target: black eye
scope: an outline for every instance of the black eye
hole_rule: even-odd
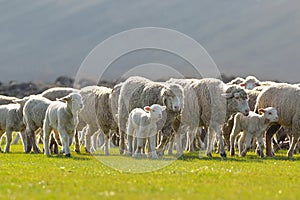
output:
[[[272,115],[272,113],[270,112],[267,114]]]
[[[238,100],[239,98],[240,97],[236,97],[234,98]]]

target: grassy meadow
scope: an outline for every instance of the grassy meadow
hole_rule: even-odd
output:
[[[26,154],[22,152],[22,144],[11,145],[11,153],[0,153],[0,199],[144,199],[227,199],[300,199],[299,183],[300,179],[300,155],[295,155],[293,159],[286,158],[286,151],[280,151],[275,158],[260,159],[251,151],[245,158],[235,157],[229,157],[223,161],[216,153],[213,158],[199,157],[199,153],[187,154],[176,160],[167,157],[161,160],[135,159],[118,155],[118,149],[112,149],[112,156],[104,157],[102,152],[95,155],[90,155],[85,153],[77,154],[73,151],[71,159],[56,155],[47,157],[42,154]],[[121,171],[119,167],[132,163],[132,167],[137,167],[141,163],[147,167],[155,166],[162,163],[163,167],[155,171],[140,173],[132,173],[125,170]],[[117,170],[104,164],[107,160],[113,162],[114,167],[118,162]]]

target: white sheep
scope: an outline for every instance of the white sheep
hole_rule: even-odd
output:
[[[263,90],[259,95],[257,99],[257,103],[256,105],[255,112],[258,112],[259,108],[266,107],[273,107],[277,109],[278,115],[278,122],[273,125],[267,130],[266,135],[266,152],[267,156],[274,156],[271,143],[273,136],[280,127],[283,126],[286,128],[291,128],[292,132],[291,141],[287,156],[292,158],[295,147],[300,136],[300,88],[288,84],[280,83],[282,84],[277,83]]]
[[[231,85],[239,85],[243,83],[244,81],[245,83],[245,79],[240,77],[237,77],[226,84]]]
[[[204,78],[206,79],[197,80],[190,84],[184,87],[184,91],[185,99],[182,111],[182,115],[181,120],[182,126],[188,126],[192,132],[196,132],[199,127],[204,127],[207,131],[207,148],[206,152],[207,156],[212,156],[211,154],[216,135],[218,137],[220,146],[220,154],[222,157],[226,157],[222,135],[221,127],[228,118],[233,114],[237,112],[241,112],[245,115],[249,114],[248,96],[244,89],[243,90],[240,86],[234,85],[229,86],[219,80],[215,79]]]
[[[46,155],[50,155],[49,142],[50,134],[53,129],[58,131],[60,139],[62,143],[62,153],[65,153],[66,157],[70,157],[71,156],[69,147],[72,142],[78,122],[78,113],[83,107],[82,96],[78,93],[72,93],[67,96],[59,99],[57,101],[53,101],[48,107],[46,111],[43,127],[44,141],[44,150]]]
[[[48,107],[52,102],[52,101],[39,95],[31,95],[29,100],[25,103],[23,110],[23,121],[26,126],[27,144],[24,152],[29,153],[33,147],[34,153],[39,153],[41,152],[37,144],[36,139],[36,133],[40,128],[41,132],[42,132],[43,123],[45,116],[46,111]],[[55,134],[57,137],[57,132]],[[44,133],[39,133],[42,135]]]
[[[108,147],[109,141],[110,130],[117,130],[117,124],[114,119],[111,108],[111,97],[112,89],[105,87],[99,86],[93,85],[95,86],[88,86],[80,90],[81,95],[85,106],[79,113],[79,121],[80,119],[79,125],[77,129],[80,130],[86,126],[86,130],[84,133],[85,148],[87,152],[96,151],[96,145],[92,146],[91,143],[91,139],[96,133],[103,132],[105,136],[104,139],[104,150],[106,155],[108,155],[109,151]]]
[[[131,146],[133,145],[133,141],[132,139],[134,136],[137,140],[137,144],[136,149],[134,152],[133,157],[140,157],[142,149],[143,147],[144,149],[144,142],[146,138],[149,142],[149,148],[148,157],[151,158],[157,159],[158,157],[155,149],[156,145],[157,121],[161,119],[162,117],[162,113],[166,108],[166,106],[162,106],[157,104],[153,104],[152,106],[146,106],[145,105],[144,110],[140,108],[136,108],[131,111],[128,118],[127,132],[128,136],[132,136],[133,137],[128,137],[128,145]],[[129,147],[130,149],[133,147]]]
[[[241,131],[243,132],[238,142],[239,152],[240,156],[245,156],[251,145],[251,139],[256,137],[260,151],[260,155],[263,159],[264,155],[263,151],[264,149],[264,143],[263,139],[264,133],[266,129],[272,122],[276,122],[278,119],[277,111],[274,107],[270,107],[262,109],[264,108],[260,108],[258,112],[262,114],[257,114],[251,111],[248,116],[245,116],[241,113],[237,113],[234,118],[234,125],[232,131],[230,135],[230,150],[231,156],[235,156],[234,140],[235,142],[236,137]],[[245,146],[243,149],[243,144],[245,140]]]
[[[12,139],[12,132],[14,131],[21,132],[21,136],[24,147],[24,151],[25,149],[26,143],[27,141],[25,133],[25,125],[23,122],[23,109],[24,105],[28,99],[28,97],[24,97],[23,99],[15,100],[14,99],[15,104],[0,105],[0,136],[1,138],[4,133],[6,133],[6,143],[5,147],[4,152],[9,152],[10,150],[10,146]],[[0,146],[0,151],[2,151],[1,148]]]
[[[41,96],[53,101],[54,101],[58,98],[60,98],[64,97],[73,92],[78,92],[78,90],[73,88],[65,87],[54,87],[49,89],[48,89],[43,92],[40,94]]]
[[[129,113],[135,108],[141,108],[148,105],[156,104],[165,105],[166,109],[163,113],[163,118],[158,123],[158,130],[161,130],[164,136],[170,136],[173,130],[172,125],[176,117],[181,111],[181,103],[180,99],[170,88],[169,84],[160,83],[151,81],[148,79],[141,77],[134,76],[129,78],[123,83],[120,91],[118,113],[118,124],[120,135],[120,153],[122,154],[125,149],[125,141],[123,140],[126,130],[126,124],[128,120]],[[132,155],[132,149],[128,149],[127,155]],[[163,152],[162,150],[157,153]],[[165,145],[159,145],[161,147]]]
[[[252,76],[248,76],[246,77],[244,82],[239,85],[243,87],[246,89],[251,90],[258,86],[260,86],[260,82],[256,77]]]
[[[0,105],[4,105],[12,103],[14,103],[14,101],[19,100],[21,99],[14,97],[13,97],[2,95],[0,95]]]

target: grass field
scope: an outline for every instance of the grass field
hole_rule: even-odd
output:
[[[10,154],[0,153],[0,199],[145,199],[251,199],[300,199],[299,185],[300,181],[300,155],[295,155],[294,159],[287,159],[284,151],[277,153],[275,158],[260,159],[251,151],[245,158],[231,157],[223,160],[215,153],[213,158],[199,157],[199,153],[187,154],[159,170],[143,173],[133,173],[123,172],[106,166],[101,163],[99,157],[105,157],[102,155],[94,156],[83,153],[79,154],[73,153],[71,159],[55,155],[49,157],[33,154],[23,154],[21,145],[12,145]],[[146,159],[138,160],[121,156],[116,153],[108,158],[120,163],[129,162],[143,162],[147,165],[162,162],[166,160],[151,161]]]

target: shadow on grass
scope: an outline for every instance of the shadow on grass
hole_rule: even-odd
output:
[[[213,154],[213,157],[208,157],[201,152],[198,151],[198,152],[189,153],[185,153],[185,154],[178,158],[178,160],[189,162],[190,161],[196,160],[215,161],[223,161],[242,162],[262,162],[266,160],[283,161],[300,161],[300,157],[296,155],[299,155],[297,154],[293,156],[295,157],[290,158],[286,156],[286,153],[282,153],[278,154],[273,157],[269,157],[261,158],[254,153],[255,152],[250,152],[244,157],[239,157],[238,155],[234,156],[228,156],[228,153],[226,158],[222,158],[219,154]]]

